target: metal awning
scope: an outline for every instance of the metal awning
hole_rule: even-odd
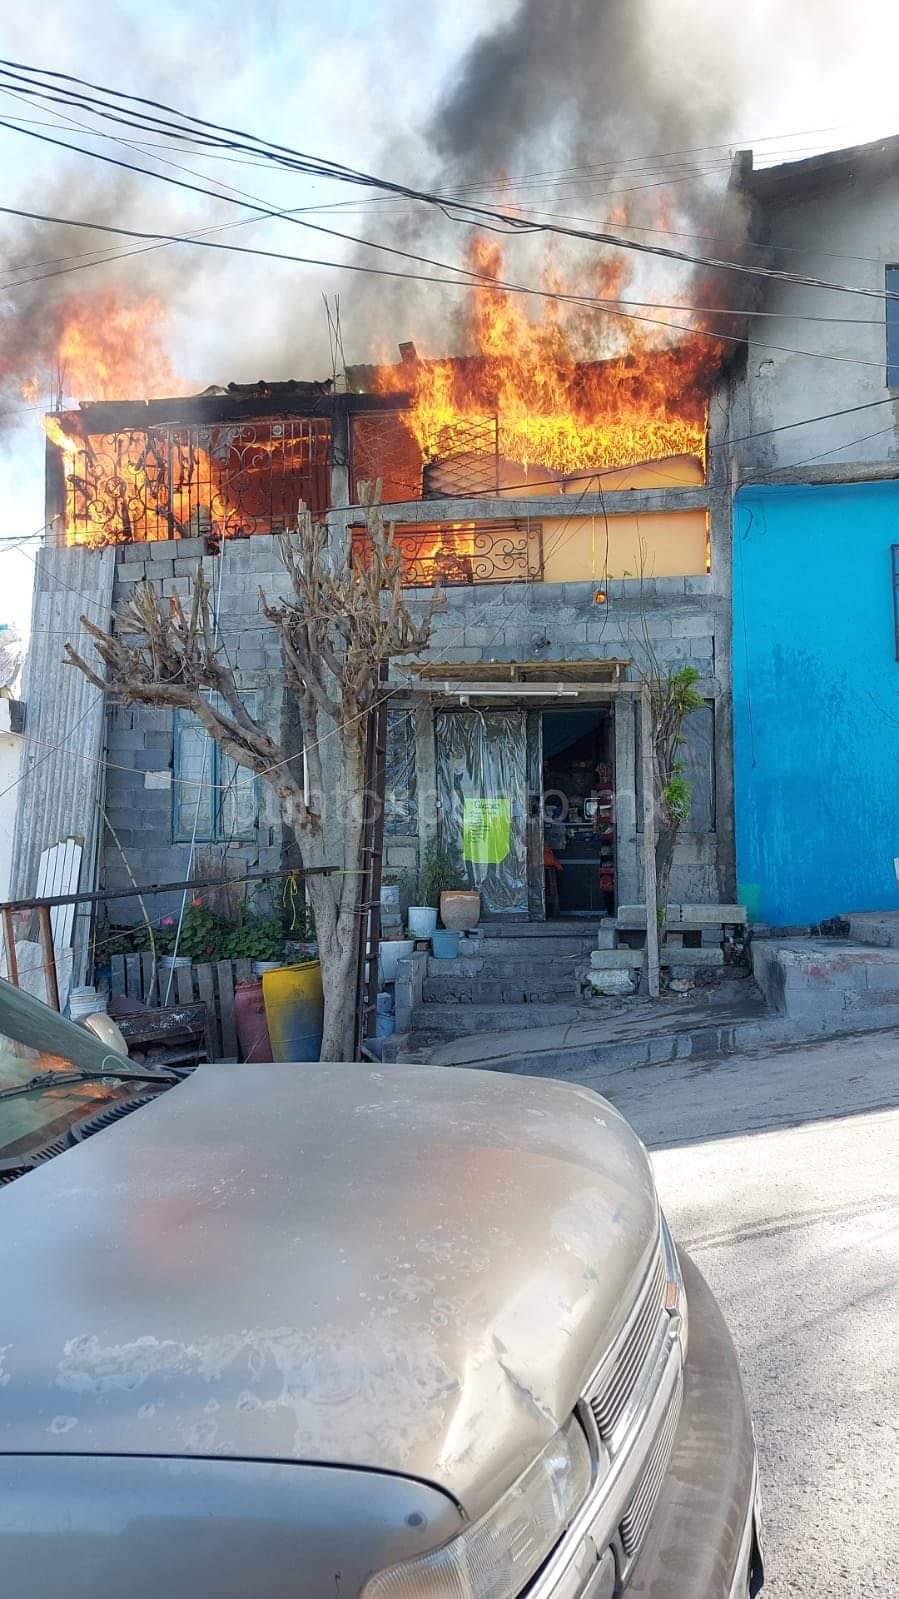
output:
[[[419,682],[409,682],[401,692],[466,703],[473,699],[546,700],[586,698],[595,701],[639,692],[640,684],[622,681],[622,672],[633,663],[625,658],[597,661],[574,661],[478,662],[461,665],[440,661],[426,662],[413,667]]]
[[[618,683],[625,670],[633,664],[631,658],[610,658],[601,660],[573,660],[560,661],[534,660],[515,662],[500,662],[487,660],[464,664],[464,676],[469,682],[481,681],[495,683],[542,683],[575,679],[580,683]],[[413,664],[411,670],[422,680],[445,679],[454,675],[452,663],[436,660]]]

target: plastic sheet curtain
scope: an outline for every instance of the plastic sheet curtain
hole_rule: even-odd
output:
[[[528,907],[526,823],[527,799],[527,772],[524,713],[456,710],[436,713],[437,780],[441,842],[453,852],[463,880],[481,892],[482,910],[488,915],[527,915]]]

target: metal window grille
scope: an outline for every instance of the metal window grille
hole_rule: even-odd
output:
[[[397,526],[394,530],[395,543],[401,559],[403,585],[424,587],[540,580],[543,575],[542,524],[523,519],[485,524],[432,524]],[[369,545],[368,533],[360,526],[352,530],[353,559],[365,562]]]
[[[97,544],[138,542],[196,536],[231,537],[283,530],[294,523],[300,499],[316,514],[323,514],[329,502],[330,425],[326,418],[288,418],[272,421],[123,430],[116,433],[88,436],[78,448],[68,472],[66,490],[66,542]]]
[[[499,486],[498,421],[496,415],[479,417],[458,416],[446,424],[435,424],[422,442],[416,434],[410,413],[398,410],[355,415],[351,424],[352,491],[354,500],[359,501],[361,484],[380,480],[383,503],[461,496],[476,493],[497,493]]]
[[[188,712],[180,710],[175,712],[174,735],[173,842],[190,842],[193,838],[202,843],[254,842],[257,832],[259,805],[259,784],[256,775],[223,753],[198,719]],[[247,711],[254,716],[258,714],[258,696],[254,691],[241,695]]]

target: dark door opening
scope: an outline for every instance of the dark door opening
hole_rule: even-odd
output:
[[[542,711],[543,836],[546,918],[613,915],[616,903],[615,880],[614,781],[612,710],[607,706]]]

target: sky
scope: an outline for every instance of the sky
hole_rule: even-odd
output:
[[[664,152],[707,145],[712,169],[680,183],[670,202],[680,218],[721,183],[730,149],[753,143],[760,159],[793,158],[899,131],[894,92],[899,10],[891,0],[761,0],[741,9],[721,0],[475,0],[422,5],[411,0],[349,0],[245,5],[228,0],[159,1],[150,9],[134,0],[47,0],[39,7],[5,7],[1,56],[145,95],[286,144],[407,181],[491,183],[528,174],[528,204],[602,221],[623,183],[561,173],[615,159],[631,170]],[[6,388],[0,440],[0,619],[27,628],[36,543],[8,547],[43,524],[43,436],[40,415],[50,378],[39,332],[57,295],[89,296],[105,287],[152,291],[164,308],[158,336],[185,387],[200,389],[215,381],[328,375],[332,364],[321,294],[339,295],[349,362],[393,355],[399,339],[414,338],[420,348],[451,347],[460,303],[456,289],[416,288],[345,272],[174,247],[21,287],[23,266],[94,248],[97,236],[0,217],[0,349],[33,345],[37,404]],[[0,91],[0,117],[32,128],[31,137],[0,123],[0,204],[166,232],[243,222],[221,238],[344,262],[384,260],[361,247],[275,220],[247,221],[249,212],[43,144],[32,134],[66,138],[190,181],[225,183],[279,208],[346,202],[347,190],[304,177],[193,154],[167,154],[192,172],[176,174],[156,150],[126,151]],[[318,217],[320,224],[460,260],[466,243],[458,228],[436,226],[382,201],[361,205],[351,190],[352,204]],[[629,203],[659,207],[657,188]]]

